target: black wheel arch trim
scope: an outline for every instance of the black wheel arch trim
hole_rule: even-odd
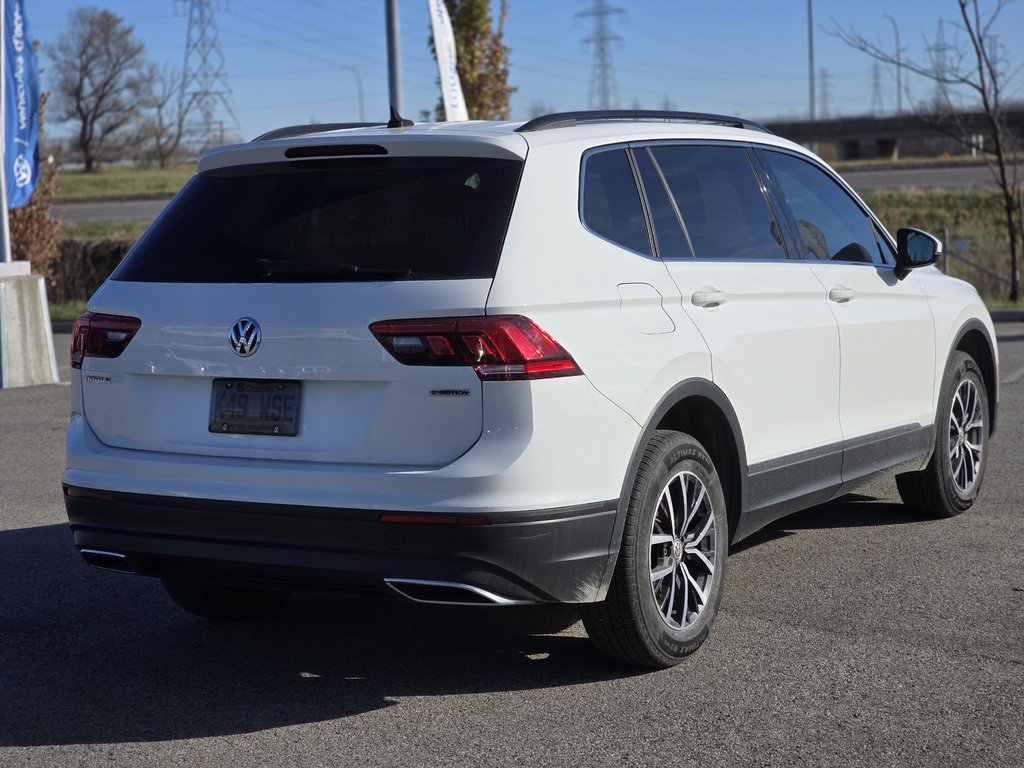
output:
[[[738,512],[735,531],[730,527],[730,540],[735,532],[742,529],[742,518],[746,515],[748,500],[747,465],[744,441],[738,418],[728,398],[722,390],[710,380],[692,377],[679,383],[663,396],[644,425],[643,429],[634,446],[628,467],[621,487],[617,512],[609,547],[610,556],[599,594],[606,594],[616,565],[635,476],[647,444],[663,419],[676,406],[689,398],[703,398],[709,400],[721,411],[729,425],[737,454],[737,471],[734,479]]]
[[[990,424],[989,437],[996,432],[999,394],[999,380],[998,361],[995,344],[985,324],[979,318],[971,318],[962,325],[957,332],[951,345],[947,350],[942,370],[944,371],[945,367],[954,351],[958,350],[965,336],[972,331],[978,331],[986,341],[992,369],[989,371],[985,369],[984,361],[975,361],[981,369],[988,395]]]

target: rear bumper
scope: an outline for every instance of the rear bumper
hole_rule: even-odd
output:
[[[455,583],[514,602],[590,602],[604,598],[613,555],[609,550],[618,500],[573,507],[493,514],[490,524],[459,524],[459,520],[480,523],[467,515],[431,514],[431,522],[397,523],[382,521],[382,510],[315,507],[159,496],[103,491],[64,485],[64,500],[77,547],[124,554],[123,568],[145,575],[181,577],[291,589],[352,590],[392,594],[385,580]]]

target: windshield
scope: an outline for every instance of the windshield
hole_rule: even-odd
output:
[[[197,174],[132,249],[111,277],[115,280],[150,282],[343,282],[361,280],[452,279],[494,277],[521,170],[522,161],[464,157],[399,157],[299,161],[224,168]]]

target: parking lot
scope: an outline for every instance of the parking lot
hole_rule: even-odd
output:
[[[59,491],[69,390],[60,385],[0,391],[0,766],[182,765],[187,766],[473,766],[836,765],[1021,766],[1024,759],[1024,323],[999,324],[1002,392],[998,433],[993,440],[982,497],[971,512],[950,520],[921,519],[903,510],[890,477],[880,478],[860,493],[787,518],[732,550],[724,598],[711,638],[699,652],[668,672],[643,672],[611,666],[593,651],[571,609],[430,608],[399,602],[369,602],[333,595],[299,595],[274,622],[216,626],[189,616],[172,604],[156,581],[88,569],[75,554]],[[885,397],[885,371],[879,371],[880,397]],[[58,337],[58,356],[64,356],[67,337]]]

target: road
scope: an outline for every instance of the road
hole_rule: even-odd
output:
[[[63,385],[0,392],[0,766],[26,766],[513,766],[1024,766],[1024,536],[1022,530],[1024,415],[1024,323],[999,325],[1003,386],[999,431],[993,439],[983,495],[972,511],[948,521],[916,518],[898,504],[891,478],[881,478],[859,495],[789,517],[732,550],[721,613],[704,648],[672,670],[644,673],[609,665],[592,650],[571,610],[445,609],[302,594],[275,621],[227,626],[205,623],[176,609],[155,581],[88,569],[78,558],[66,527],[59,485],[69,389]]]
[[[841,174],[857,192],[887,189],[911,188],[930,189],[934,188],[949,189],[961,189],[977,187],[991,187],[995,185],[994,177],[988,167],[983,166],[960,166],[847,171]],[[1024,172],[1024,165],[1021,165],[1018,172]]]
[[[889,170],[867,170],[846,172],[842,175],[859,192],[881,189],[894,189],[904,187],[934,188],[963,188],[993,185],[993,180],[990,171],[984,166],[960,166],[944,168],[928,168]],[[53,206],[53,212],[56,218],[72,223],[129,220],[152,221],[166,206],[169,199],[61,203]]]

